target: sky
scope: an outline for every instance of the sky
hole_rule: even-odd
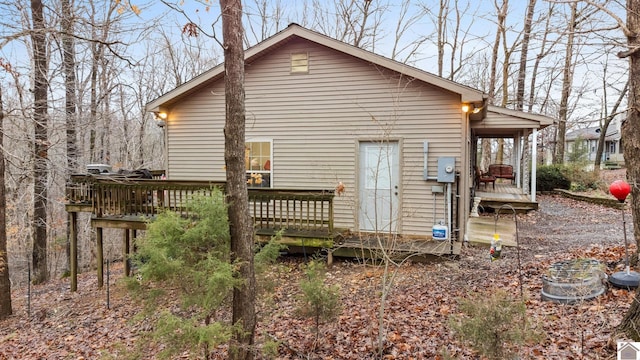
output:
[[[152,22],[156,22],[171,35],[175,44],[183,41],[181,34],[182,27],[190,20],[196,22],[206,31],[220,36],[219,1],[173,0],[160,1],[156,0],[129,0],[128,4],[137,7],[140,11],[136,14],[128,8],[124,9],[125,23],[132,28],[144,27]],[[461,5],[468,4],[468,8],[462,15],[462,28],[469,28],[469,41],[465,46],[465,50],[468,55],[477,57],[481,54],[487,54],[495,35],[495,13],[494,0],[458,0]],[[575,86],[579,89],[582,85],[594,88],[592,91],[583,93],[576,111],[586,114],[598,112],[597,104],[604,94],[598,90],[602,70],[598,58],[603,58],[604,54],[593,54],[585,55],[584,64],[573,74],[576,78]],[[394,35],[394,30],[401,13],[401,0],[372,0],[389,4],[382,16],[383,22],[374,52],[390,58]],[[294,22],[308,26],[313,30],[322,32],[322,29],[315,28],[302,16],[304,5],[312,6],[313,0],[270,0],[269,5],[280,4],[287,16],[280,20],[279,29],[284,29],[289,23]],[[510,30],[507,42],[511,44],[515,42],[523,24],[526,0],[510,0],[507,25]],[[436,49],[432,42],[426,41],[417,55],[406,59],[409,64],[437,74]],[[0,48],[0,57],[12,62],[17,67],[27,71],[29,67],[27,49],[22,42],[15,41]],[[411,25],[400,40],[401,44],[406,45],[425,35],[431,34],[434,27],[432,17],[427,17]],[[141,45],[139,35],[131,33],[129,38],[122,39],[127,45],[127,52],[135,61],[143,56],[146,50]],[[440,0],[411,0],[411,15],[419,10],[419,5],[423,4],[435,15],[440,9]],[[257,12],[256,0],[243,0],[244,11],[254,16]],[[617,73],[624,72],[626,62],[608,56]],[[202,45],[217,49],[221,55],[221,47],[213,40],[203,40]],[[0,24],[0,34],[5,35],[17,30]],[[538,0],[537,9],[542,10],[549,6],[550,1]],[[479,62],[472,71],[487,71]],[[333,4],[334,0],[316,0],[323,4]],[[77,0],[81,6],[87,6],[87,1]],[[510,59],[513,63],[520,58],[517,54]],[[404,61],[405,53],[399,56],[398,60]],[[269,34],[274,34],[275,28],[268,29]],[[531,51],[534,56],[537,51],[534,47]],[[472,86],[483,90],[480,84]],[[612,75],[610,79],[623,79]],[[257,40],[251,39],[251,45],[255,44]],[[554,82],[562,81],[559,76]],[[251,34],[251,29],[247,28],[247,33]],[[157,34],[145,34],[151,37]],[[621,11],[612,7],[613,11]],[[483,60],[479,58],[475,62]]]

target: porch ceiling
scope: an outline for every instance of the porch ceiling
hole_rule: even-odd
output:
[[[489,105],[487,115],[484,119],[478,121],[470,120],[470,125],[475,136],[489,138],[513,138],[524,132],[528,132],[534,129],[541,129],[554,123],[553,119],[548,117]]]
[[[515,138],[522,129],[506,128],[476,128],[472,127],[473,133],[476,137],[483,138]]]

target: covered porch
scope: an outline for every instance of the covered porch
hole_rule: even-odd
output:
[[[538,159],[538,131],[554,123],[552,118],[488,105],[486,117],[476,120],[470,115],[471,139],[471,169],[477,169],[482,173],[483,179],[479,181],[475,170],[473,174],[474,178],[471,194],[473,200],[480,206],[480,210],[494,210],[505,204],[509,204],[519,211],[537,210],[536,193],[536,178]],[[503,157],[499,159],[492,156],[489,164],[481,164],[482,149],[481,144],[483,139],[500,139],[504,141]],[[496,173],[494,169],[509,168],[508,174]],[[492,148],[492,155],[498,149]]]

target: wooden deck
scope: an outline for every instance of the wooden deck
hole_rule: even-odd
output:
[[[503,205],[508,204],[512,206],[519,212],[524,212],[538,209],[538,203],[531,201],[531,196],[524,193],[522,189],[517,187],[506,180],[500,180],[495,182],[495,189],[491,184],[481,185],[479,187],[475,192],[475,196],[481,198],[480,209],[486,212],[495,211]]]
[[[378,259],[385,255],[395,260],[402,260],[406,258],[410,258],[417,261],[421,261],[431,259],[435,257],[455,257],[460,255],[462,246],[462,241],[448,240],[441,241],[422,239],[404,239],[397,237],[388,238],[371,235],[357,235],[343,238],[336,244],[332,250],[333,255],[337,256],[352,257],[368,259]]]
[[[398,235],[393,236],[394,241],[377,241],[381,237],[374,234],[351,234],[347,229],[334,229],[333,189],[306,190],[302,189],[249,188],[250,211],[254,224],[257,241],[263,241],[280,232],[285,244],[292,248],[300,247],[305,248],[326,249],[329,254],[337,256],[358,256],[363,253],[370,257],[393,253],[396,258],[454,255],[460,255],[461,240],[435,241],[430,237],[405,239]],[[103,285],[103,228],[123,229],[123,258],[130,256],[133,251],[137,231],[146,229],[149,221],[153,221],[158,214],[167,210],[175,211],[186,217],[192,216],[185,205],[192,196],[211,194],[216,187],[224,191],[226,184],[203,181],[181,181],[161,180],[154,175],[154,179],[129,178],[125,176],[73,175],[66,189],[66,210],[69,215],[71,254],[71,291],[77,291],[77,221],[79,212],[88,212],[92,214],[91,223],[96,232],[96,256],[99,287]],[[125,274],[129,274],[129,264],[125,261]]]

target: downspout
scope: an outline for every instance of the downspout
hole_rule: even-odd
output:
[[[446,204],[447,210],[447,218],[448,216],[447,222],[449,229],[449,241],[452,248],[453,245],[453,236],[452,232],[454,229],[452,223],[452,202],[451,200],[452,192],[451,188],[452,186],[451,182],[446,184],[447,188],[447,206]]]

